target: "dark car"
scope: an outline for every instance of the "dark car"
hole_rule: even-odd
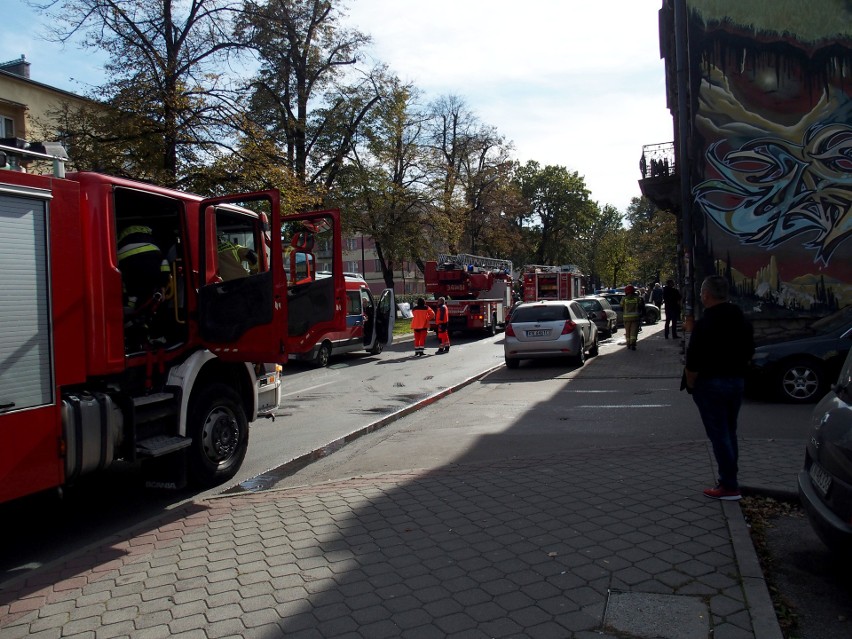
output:
[[[806,446],[805,464],[798,477],[799,497],[813,528],[828,547],[848,558],[852,556],[852,448],[849,444],[852,439],[852,351],[850,351],[837,379],[837,383],[815,408],[812,414],[810,438]]]
[[[625,297],[625,293],[600,293],[602,297],[606,298],[617,315],[618,326],[623,326],[623,312],[621,306],[621,300]],[[644,302],[643,322],[646,324],[654,324],[660,320],[661,316],[661,311],[659,307],[649,302]]]
[[[608,300],[601,296],[588,296],[578,298],[575,300],[589,315],[596,325],[603,338],[609,338],[617,331],[618,321],[617,313],[613,310]]]
[[[756,347],[747,379],[750,391],[767,392],[782,401],[793,403],[810,403],[818,401],[827,391],[829,385],[837,376],[852,345],[852,305],[816,321],[808,328],[789,336],[785,340],[762,344]]]
[[[519,304],[512,313],[510,322],[506,324],[504,344],[504,354],[506,366],[511,369],[517,368],[523,359],[559,358],[569,359],[581,366],[585,363],[586,354],[593,357],[599,353],[597,327],[584,310],[574,301],[540,301]]]

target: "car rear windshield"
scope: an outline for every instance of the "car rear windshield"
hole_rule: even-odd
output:
[[[513,323],[528,322],[538,322],[557,321],[570,319],[570,315],[567,306],[560,305],[558,306],[555,305],[551,306],[520,307],[513,312],[511,320]]]
[[[578,302],[583,308],[587,312],[591,312],[595,311],[600,310],[601,304],[594,300],[578,300]]]

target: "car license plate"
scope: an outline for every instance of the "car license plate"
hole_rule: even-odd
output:
[[[550,329],[539,329],[537,330],[526,330],[526,337],[532,337],[545,336],[550,334]]]
[[[813,462],[809,470],[809,474],[814,484],[824,496],[827,493],[831,485],[831,478],[829,474],[816,463]]]

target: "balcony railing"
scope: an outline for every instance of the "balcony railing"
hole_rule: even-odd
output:
[[[642,155],[640,161],[640,171],[643,179],[650,178],[674,176],[676,174],[674,142],[668,142],[655,144],[644,145]]]

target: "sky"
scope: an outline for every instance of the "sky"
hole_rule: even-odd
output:
[[[522,162],[534,160],[544,165],[560,165],[583,177],[594,201],[625,211],[633,197],[639,196],[639,160],[644,146],[673,140],[672,118],[666,107],[664,64],[660,58],[657,14],[662,0],[346,0],[344,24],[373,37],[367,58],[387,64],[395,74],[422,90],[427,100],[449,95],[459,96],[484,124],[492,126],[514,146],[513,157]],[[0,43],[0,62],[27,56],[32,80],[80,94],[103,79],[102,57],[69,44],[64,47],[41,39],[47,21],[22,0],[4,0],[4,18]]]

